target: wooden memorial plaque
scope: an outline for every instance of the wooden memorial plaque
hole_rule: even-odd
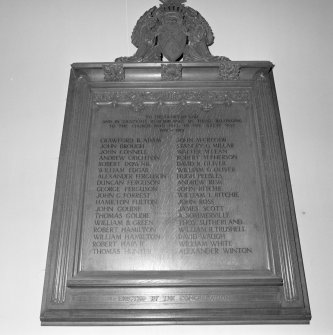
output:
[[[210,27],[200,14],[178,1],[166,0],[158,7],[152,8],[139,20],[133,34],[133,43],[139,48],[135,56],[118,58],[114,63],[72,64],[58,173],[41,315],[42,325],[205,324],[284,323],[308,323],[311,318],[278,107],[271,62],[233,62],[226,58],[212,56],[208,49],[213,37]],[[162,55],[171,62],[162,62]]]

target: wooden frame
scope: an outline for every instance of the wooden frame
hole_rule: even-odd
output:
[[[72,64],[56,188],[41,315],[42,325],[125,325],[148,324],[201,324],[308,323],[311,318],[286,157],[271,62],[228,62],[228,69],[219,63],[183,63],[165,74],[165,68],[174,65],[159,63],[133,64],[105,63]],[[267,251],[267,263],[265,268],[193,270],[116,271],[82,270],[83,223],[85,219],[85,199],[93,117],[101,108],[116,105],[138,111],[159,104],[187,106],[191,108],[212,108],[213,104],[221,107],[240,103],[250,113],[251,135],[255,144],[256,166],[257,177],[260,182],[260,203],[265,231],[265,244]],[[169,92],[180,92],[177,97],[170,98]],[[206,94],[213,91],[215,95]]]

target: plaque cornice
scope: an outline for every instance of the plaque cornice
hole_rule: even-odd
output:
[[[191,62],[187,63],[167,63],[163,62],[157,63],[80,63],[71,64],[76,77],[83,75],[92,83],[102,82],[110,84],[126,82],[149,82],[186,81],[218,81],[222,82],[245,81],[254,81],[259,71],[267,75],[273,67],[272,63],[268,61],[233,61],[229,62],[221,61],[223,62],[207,63],[201,62],[195,63]]]

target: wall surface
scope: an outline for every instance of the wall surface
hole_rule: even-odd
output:
[[[40,327],[39,315],[58,159],[70,66],[74,62],[91,62],[112,61],[115,57],[134,54],[135,49],[130,43],[131,30],[145,10],[157,4],[158,0],[94,0],[0,0],[1,90],[0,133],[1,156],[0,175],[0,265],[0,334],[7,334],[144,334],[219,334],[317,334],[333,334],[332,311],[331,302],[333,298],[332,280],[333,192],[333,130],[332,68],[333,0],[205,0],[189,0],[188,5],[198,10],[211,25],[216,37],[215,45],[211,49],[214,54],[227,56],[234,60],[271,60],[276,66],[274,70],[286,145],[313,319],[310,326],[191,326],[103,328],[70,328]]]

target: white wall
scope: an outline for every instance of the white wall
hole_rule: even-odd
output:
[[[198,334],[202,332],[232,334],[333,334],[332,313],[332,253],[333,161],[332,157],[333,129],[332,45],[333,27],[332,22],[333,0],[205,0],[189,0],[188,5],[198,10],[210,23],[216,35],[216,42],[212,49],[214,54],[227,56],[234,60],[270,60],[277,65],[274,71],[289,163],[313,319],[311,326],[211,326],[99,328],[60,328],[39,326],[39,314],[56,175],[70,64],[74,62],[110,61],[119,56],[132,54],[135,50],[130,44],[130,36],[137,19],[149,8],[157,4],[158,0],[94,0],[0,0],[0,22],[1,68],[0,79],[1,91],[0,132],[1,155],[0,174],[0,267],[0,334],[137,334]]]

